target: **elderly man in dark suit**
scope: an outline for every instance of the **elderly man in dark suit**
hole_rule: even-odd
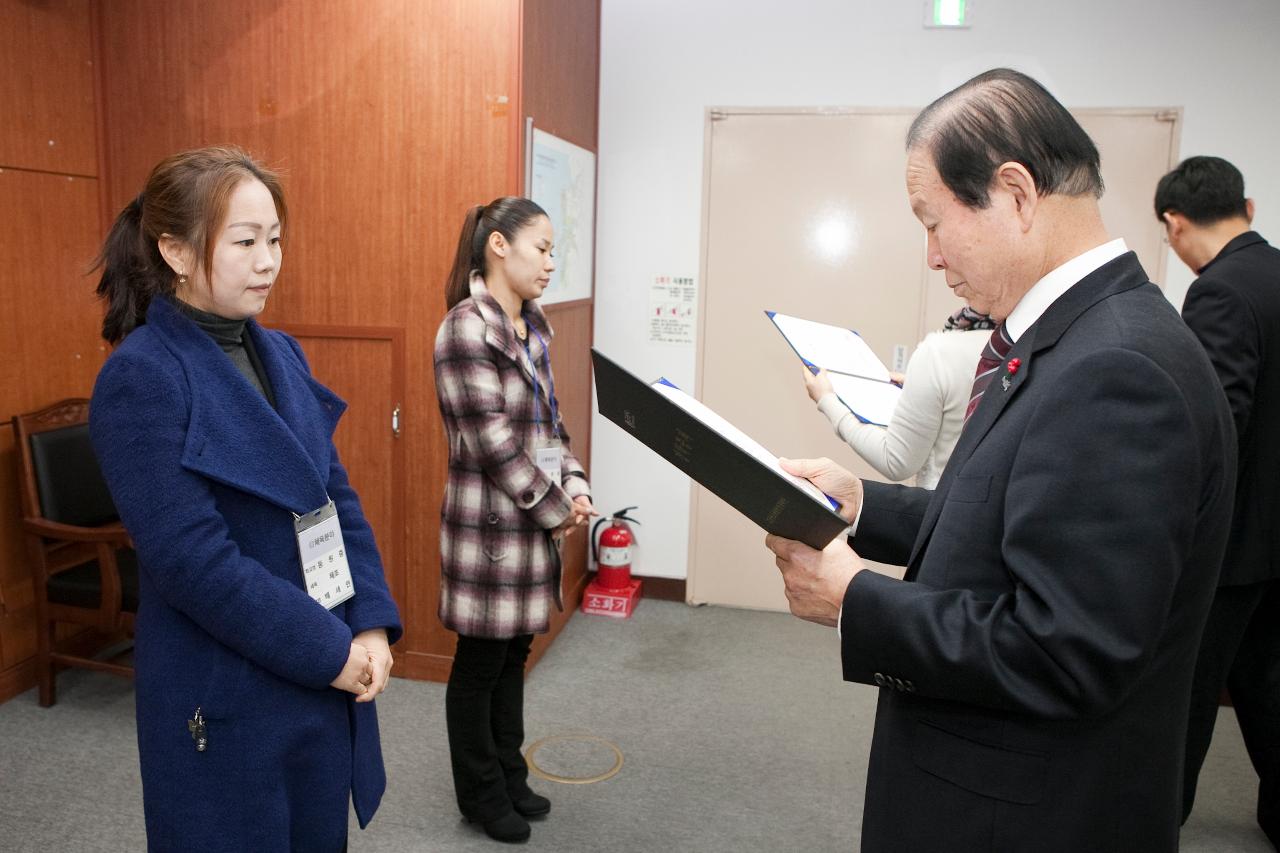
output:
[[[1234,484],[1234,444],[1229,410],[1204,351],[1122,241],[1108,239],[1096,202],[1102,190],[1097,148],[1065,109],[1038,82],[1003,68],[980,75],[939,99],[917,117],[908,136],[906,178],[911,207],[928,232],[928,261],[973,308],[1001,321],[978,368],[969,420],[935,491],[858,480],[826,459],[786,463],[840,500],[855,531],[821,550],[769,536],[795,615],[839,628],[844,678],[881,687],[870,759],[862,833],[863,851],[1091,851],[1175,851],[1178,844],[1183,742],[1193,666],[1226,543]],[[904,581],[864,569],[860,557],[907,566]]]
[[[1165,226],[1169,242],[1181,260],[1199,276],[1188,291],[1182,317],[1205,348],[1226,393],[1235,421],[1239,461],[1233,524],[1218,589],[1207,622],[1196,668],[1188,728],[1183,818],[1191,813],[1198,775],[1213,733],[1219,694],[1227,686],[1252,760],[1260,778],[1257,819],[1274,846],[1280,847],[1280,547],[1280,310],[1280,252],[1250,228],[1255,205],[1245,197],[1243,175],[1222,158],[1199,156],[1187,159],[1158,182],[1154,210]]]

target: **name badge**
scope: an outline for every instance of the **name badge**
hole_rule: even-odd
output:
[[[305,588],[312,599],[329,609],[351,598],[355,592],[335,504],[331,499],[325,506],[299,517],[295,515],[295,528],[302,567]]]
[[[563,451],[562,443],[557,437],[547,439],[539,439],[535,442],[534,453],[535,464],[557,485],[561,485],[562,473]]]

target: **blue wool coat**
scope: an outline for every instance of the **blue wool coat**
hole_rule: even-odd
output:
[[[156,299],[141,325],[113,352],[99,375],[91,402],[90,427],[95,451],[123,522],[134,540],[140,563],[140,604],[136,623],[137,727],[149,848],[154,851],[339,851],[345,843],[350,796],[362,827],[373,817],[385,786],[375,706],[329,686],[347,660],[354,633],[384,627],[392,643],[402,634],[397,609],[390,597],[372,533],[331,440],[345,403],[313,378],[296,341],[251,321],[246,325],[277,401],[274,410],[209,337],[166,299]],[[324,505],[330,497],[336,502],[357,594],[329,612],[305,593],[292,518]],[[208,747],[199,753],[187,725],[198,706],[206,722]]]

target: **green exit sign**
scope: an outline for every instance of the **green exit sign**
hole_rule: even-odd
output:
[[[968,0],[926,0],[925,9],[925,26],[932,28],[968,28],[971,22],[972,3]]]

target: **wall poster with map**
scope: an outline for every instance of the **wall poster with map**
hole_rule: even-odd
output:
[[[596,167],[594,153],[533,127],[529,122],[531,149],[527,155],[528,196],[548,212],[554,231],[556,268],[547,287],[539,301],[543,305],[590,298],[592,294],[595,189]]]

